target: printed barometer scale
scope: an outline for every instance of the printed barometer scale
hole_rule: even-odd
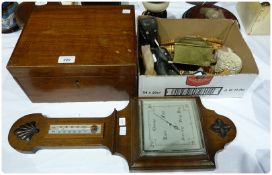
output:
[[[205,109],[198,98],[137,98],[130,101],[127,107],[119,112],[115,110],[111,115],[104,118],[54,118],[46,117],[41,114],[32,114],[24,116],[14,123],[9,134],[9,142],[12,147],[21,152],[35,152],[40,149],[53,148],[95,148],[99,147],[108,149],[114,154],[122,155],[127,160],[130,170],[187,169],[194,169],[215,168],[214,156],[217,151],[224,148],[224,145],[234,139],[236,135],[236,129],[232,121],[225,117],[217,114],[213,111]]]

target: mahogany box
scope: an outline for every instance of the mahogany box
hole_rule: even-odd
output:
[[[52,6],[35,6],[22,32],[10,59],[8,63],[7,68],[17,82],[27,95],[32,102],[71,102],[121,100],[126,100],[137,94],[137,74],[135,20],[134,6],[123,5],[83,6]]]

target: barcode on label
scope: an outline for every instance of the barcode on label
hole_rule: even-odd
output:
[[[222,89],[222,87],[202,87],[200,88],[166,88],[165,92],[165,96],[191,96],[208,95],[219,95]]]

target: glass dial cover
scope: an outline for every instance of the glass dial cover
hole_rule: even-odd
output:
[[[190,155],[200,155],[206,153],[203,137],[199,113],[197,104],[195,99],[142,99],[139,101],[140,111],[141,153],[143,155],[157,155],[161,156]]]

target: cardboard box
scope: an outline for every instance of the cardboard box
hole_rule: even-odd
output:
[[[158,23],[159,42],[164,42],[188,35],[196,35],[206,37],[216,37],[223,40],[224,44],[232,49],[237,54],[240,56],[243,62],[243,67],[240,74],[232,75],[227,75],[203,76],[199,77],[193,76],[147,76],[142,74],[142,65],[139,66],[139,87],[138,92],[140,97],[184,96],[194,96],[217,97],[242,97],[243,95],[253,82],[258,75],[258,69],[251,52],[244,40],[235,21],[229,20],[201,19],[157,19]]]

